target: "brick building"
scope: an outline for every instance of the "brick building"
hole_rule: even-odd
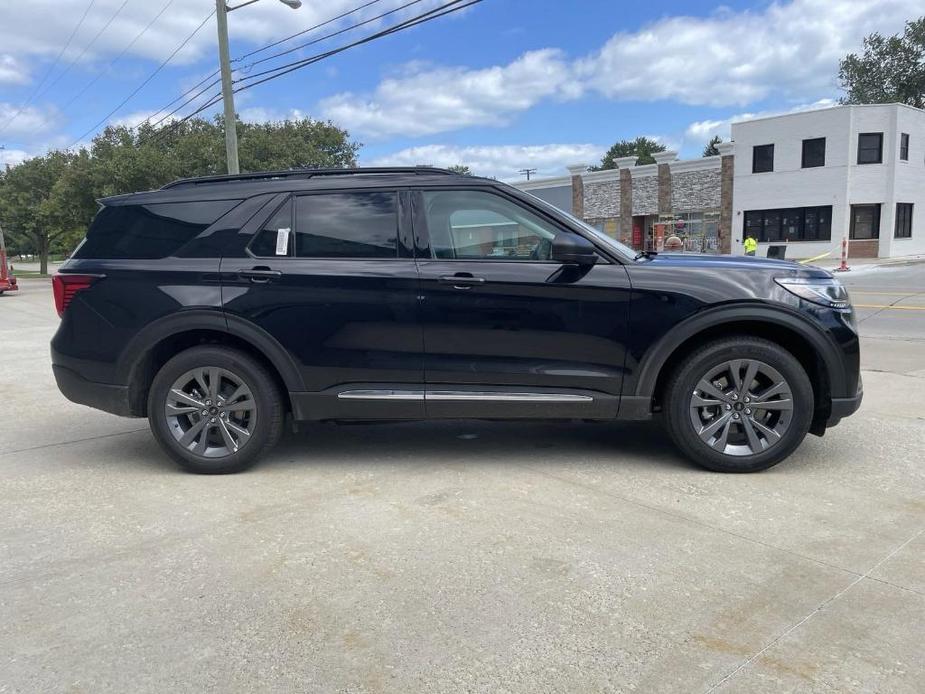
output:
[[[569,211],[636,249],[661,250],[665,248],[708,253],[740,253],[746,232],[759,240],[759,255],[766,255],[770,246],[786,245],[787,258],[806,258],[828,253],[837,255],[843,237],[849,239],[851,257],[891,257],[925,253],[925,111],[907,106],[889,104],[844,106],[733,123],[733,141],[719,145],[720,155],[682,161],[670,150],[655,155],[656,164],[636,166],[634,156],[617,160],[617,169],[590,172],[584,164],[569,167],[569,176],[518,183],[518,187]]]

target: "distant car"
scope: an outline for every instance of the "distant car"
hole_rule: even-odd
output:
[[[54,278],[55,302],[62,321],[51,346],[57,384],[68,399],[116,414],[148,418],[154,436],[171,457],[195,473],[226,473],[245,469],[277,442],[286,416],[296,420],[545,419],[620,420],[662,419],[673,441],[686,456],[712,471],[747,472],[768,468],[794,452],[809,431],[818,435],[858,409],[862,396],[855,316],[843,286],[826,271],[787,262],[728,256],[637,253],[557,208],[500,182],[428,168],[289,171],[180,180],[156,191],[107,198],[81,245]]]

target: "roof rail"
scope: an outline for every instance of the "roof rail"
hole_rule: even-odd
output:
[[[318,176],[353,175],[362,174],[426,174],[457,175],[456,172],[441,168],[426,166],[404,167],[381,167],[294,169],[274,171],[182,178],[162,186],[161,190],[205,184],[265,179],[310,178]]]

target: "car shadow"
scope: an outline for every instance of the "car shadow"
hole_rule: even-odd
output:
[[[516,421],[451,420],[445,421],[350,424],[300,423],[296,432],[286,431],[279,445],[257,465],[262,468],[275,468],[307,464],[324,465],[350,464],[355,462],[411,465],[452,464],[571,464],[598,461],[619,462],[631,465],[655,465],[682,468],[694,467],[676,451],[661,426],[650,422]]]

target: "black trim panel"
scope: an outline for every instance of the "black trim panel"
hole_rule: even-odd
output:
[[[121,416],[136,416],[132,413],[129,401],[129,390],[127,386],[99,383],[87,380],[74,371],[58,364],[53,364],[52,368],[58,388],[65,397],[72,402],[90,407]]]

